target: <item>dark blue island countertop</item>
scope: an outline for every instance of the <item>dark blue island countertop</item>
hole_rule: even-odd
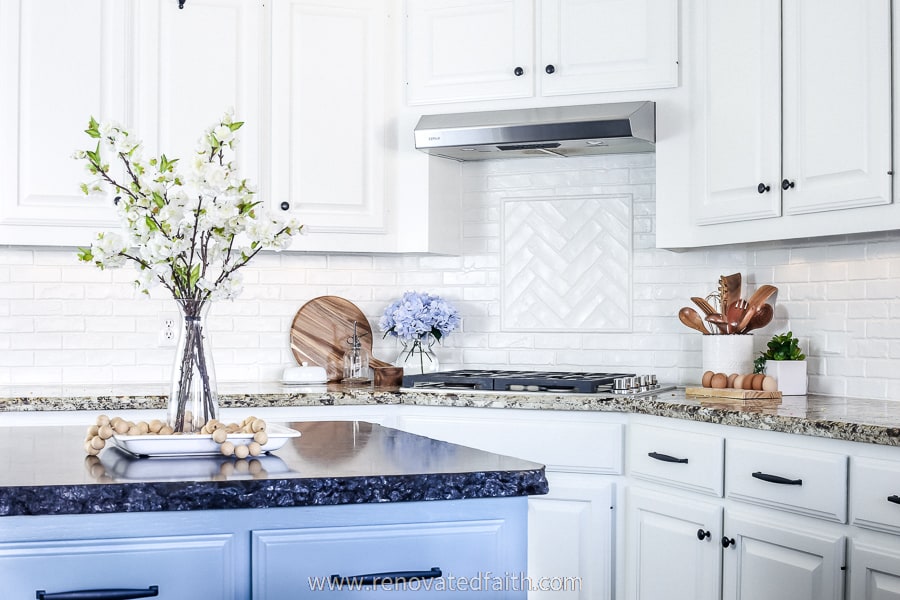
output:
[[[110,445],[97,456],[86,456],[82,449],[86,428],[75,426],[1,427],[0,437],[0,516],[51,515],[285,507],[497,498],[546,494],[548,487],[543,465],[448,443],[361,421],[322,421],[285,424],[302,433],[271,454],[241,460],[222,456],[138,458]]]

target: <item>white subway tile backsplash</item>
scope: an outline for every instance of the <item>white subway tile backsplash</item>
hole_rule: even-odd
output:
[[[900,233],[894,232],[670,252],[655,249],[655,157],[651,153],[558,160],[506,160],[462,165],[463,256],[443,256],[286,253],[262,253],[243,271],[245,291],[237,301],[216,303],[209,315],[211,342],[219,381],[279,380],[284,367],[294,363],[287,331],[297,310],[309,299],[323,295],[341,295],[359,306],[374,327],[374,355],[389,361],[400,350],[394,338],[382,339],[376,323],[386,305],[408,290],[436,293],[453,302],[462,313],[462,328],[448,336],[437,350],[443,368],[484,367],[596,369],[657,373],[662,381],[695,384],[700,374],[700,335],[677,322],[677,309],[715,290],[719,275],[740,272],[744,274],[746,296],[765,282],[779,286],[774,322],[755,335],[754,348],[761,351],[771,334],[792,329],[809,357],[811,391],[900,400],[900,374],[895,366],[900,356]],[[178,313],[166,290],[158,287],[148,299],[135,291],[132,268],[104,272],[76,260],[74,249],[0,247],[0,383],[168,383],[175,350],[157,346],[159,315]],[[502,204],[505,199],[543,197],[560,199],[586,195],[601,196],[627,195],[631,200],[631,284],[621,292],[631,302],[631,325],[622,333],[586,333],[574,329],[533,332],[502,331],[503,261],[501,233]],[[581,277],[615,278],[608,270],[623,258],[604,255]],[[589,310],[590,300],[575,305]],[[602,223],[602,209],[594,219]]]

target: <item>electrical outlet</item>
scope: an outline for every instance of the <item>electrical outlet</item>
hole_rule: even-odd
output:
[[[177,333],[176,329],[177,315],[174,313],[160,313],[159,318],[158,343],[158,347],[174,347],[177,342]]]

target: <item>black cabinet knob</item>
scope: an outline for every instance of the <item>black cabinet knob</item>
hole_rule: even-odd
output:
[[[781,186],[783,190],[787,190],[791,188],[794,188],[795,184],[793,181],[789,181],[788,179],[784,179],[782,182]]]
[[[280,208],[284,211],[286,211],[290,209],[290,205],[289,202],[285,201],[283,201],[282,203],[281,201]]]
[[[766,185],[763,183],[759,183],[759,184],[757,189],[759,194],[762,194],[770,191],[770,186]]]
[[[697,537],[701,542],[705,539],[709,539],[711,537],[711,533],[710,531],[706,531],[701,528],[702,529],[698,529],[697,533]]]
[[[900,504],[900,496],[896,495],[892,495],[887,497],[887,501],[892,503],[899,504]]]
[[[728,548],[729,546],[733,546],[735,545],[735,541],[733,538],[723,537],[721,541],[723,548]]]
[[[545,68],[545,72],[548,74],[552,74],[555,72],[555,68],[553,64],[548,64]]]
[[[516,67],[514,70],[515,77],[516,76],[522,76],[524,73],[524,69],[521,67]]]

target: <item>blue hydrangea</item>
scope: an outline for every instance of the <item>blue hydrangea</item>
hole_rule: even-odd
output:
[[[426,293],[411,292],[407,291],[402,297],[391,304],[386,308],[379,322],[381,331],[404,340],[419,340],[430,333],[437,341],[454,330],[460,325],[460,318],[456,309],[440,297]]]

